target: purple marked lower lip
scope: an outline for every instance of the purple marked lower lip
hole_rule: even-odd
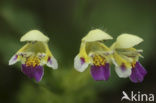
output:
[[[27,66],[24,64],[22,64],[21,71],[30,78],[36,78],[34,79],[38,82],[42,79],[44,72],[44,68],[41,66],[34,66],[36,67],[31,66]]]
[[[136,62],[135,67],[132,68],[132,74],[130,76],[130,80],[135,83],[138,83],[143,81],[145,76],[147,73],[146,69],[138,62]]]
[[[98,81],[103,80],[108,80],[110,76],[110,67],[109,63],[107,63],[103,66],[98,66],[92,65],[91,68],[91,74],[94,80]]]

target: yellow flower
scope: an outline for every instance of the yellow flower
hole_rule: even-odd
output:
[[[112,52],[111,51],[107,46],[102,43],[103,39],[104,40],[114,39],[111,36],[101,30],[97,29],[93,30],[91,30],[86,36],[82,38],[81,44],[80,46],[80,50],[77,56],[75,57],[74,62],[74,66],[77,71],[82,72],[87,68],[90,63],[91,67],[91,71],[92,77],[96,80],[108,80],[108,79],[110,75],[109,64]]]
[[[17,52],[9,61],[9,65],[12,65],[19,61],[21,61],[22,65],[22,69],[21,67],[22,72],[30,78],[35,78],[36,81],[40,81],[41,80],[44,73],[43,65],[45,65],[45,64],[49,67],[55,69],[59,68],[58,67],[57,61],[52,54],[48,47],[48,44],[49,38],[39,31],[37,30],[31,30],[23,36],[21,37],[20,41],[23,42],[27,42],[21,49],[17,51]]]
[[[136,45],[137,45],[143,41],[143,39],[137,36],[130,34],[120,34],[122,35],[118,36],[116,42],[111,46],[111,50],[112,49],[114,53],[113,54],[113,58],[112,60],[115,66],[116,73],[117,73],[119,77],[123,78],[130,77],[131,81],[136,83],[138,82],[142,82],[144,77],[145,76],[147,72],[146,71],[138,61],[140,56],[141,57],[142,57],[140,53],[144,51],[142,50],[138,50],[133,47]]]

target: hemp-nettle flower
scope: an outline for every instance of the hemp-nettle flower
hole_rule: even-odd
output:
[[[108,80],[110,76],[110,60],[112,52],[111,51],[107,46],[102,43],[103,39],[104,40],[114,39],[111,36],[104,32],[98,29],[94,29],[96,30],[92,30],[83,38],[82,39],[79,53],[78,54],[75,58],[74,61],[74,67],[77,71],[82,72],[87,68],[90,63],[91,67],[91,74],[95,81],[96,80]]]
[[[30,31],[23,36],[21,37],[20,41],[23,42],[28,42],[14,55],[13,56],[9,61],[9,65],[12,65],[19,61],[21,61],[22,65],[21,67],[21,71],[30,78],[35,78],[35,79],[38,83],[42,78],[44,74],[44,70],[43,65],[45,65],[45,64],[49,67],[54,68],[52,69],[57,69],[58,67],[57,61],[56,60],[52,54],[48,47],[48,44],[49,38],[39,31],[37,30],[34,30]]]
[[[113,62],[115,66],[115,70],[117,74],[120,78],[125,78],[129,77],[131,81],[135,83],[142,82],[144,78],[144,77],[147,73],[147,72],[144,68],[139,62],[139,57],[142,57],[140,53],[144,51],[142,50],[138,50],[133,47],[136,45],[137,45],[143,41],[143,39],[137,36],[130,34],[120,34],[122,35],[118,36],[116,41],[111,47],[111,48],[113,51],[113,57],[112,62]]]

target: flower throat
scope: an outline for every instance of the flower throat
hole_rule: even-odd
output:
[[[28,57],[26,61],[26,66],[33,66],[34,67],[39,65],[40,63],[40,59],[37,57],[35,56],[31,56],[33,57]]]

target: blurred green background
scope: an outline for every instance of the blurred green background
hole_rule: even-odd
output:
[[[120,103],[123,90],[127,92],[134,91],[141,91],[141,93],[156,93],[156,84],[155,80],[156,66],[156,48],[155,44],[156,34],[156,0],[147,0],[0,0],[0,70],[0,103],[112,103]],[[110,34],[115,38],[121,33],[128,33],[135,34],[144,38],[144,42],[136,48],[142,48],[144,51],[143,55],[145,59],[141,59],[141,62],[148,71],[147,75],[142,83],[136,84],[132,83],[129,79],[121,79],[115,74],[113,65],[111,68],[111,78],[107,81],[94,82],[90,74],[89,67],[85,72],[81,73],[74,70],[73,65],[73,60],[79,50],[80,42],[81,38],[88,33],[88,31],[95,28],[98,28],[103,30]],[[8,66],[8,62],[11,57],[24,43],[20,43],[19,40],[22,35],[32,29],[37,29],[41,31],[50,38],[49,46],[59,63],[59,69],[55,70],[45,67],[45,73],[43,79],[40,83],[36,83],[35,81],[28,78],[20,71],[20,62],[12,66]],[[109,46],[114,40],[108,42]]]

